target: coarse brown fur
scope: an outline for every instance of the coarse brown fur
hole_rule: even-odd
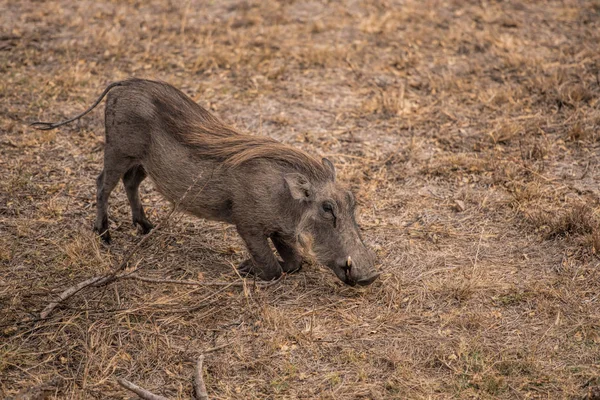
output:
[[[146,86],[147,90],[155,97],[154,105],[164,113],[160,121],[164,128],[174,133],[181,142],[194,148],[195,152],[199,155],[221,161],[227,166],[235,167],[256,159],[265,159],[280,163],[286,164],[316,179],[324,180],[328,178],[329,171],[319,160],[300,150],[266,136],[257,136],[241,133],[226,125],[203,108],[179,91],[173,91],[170,85],[160,82]],[[144,82],[139,79],[129,79],[123,83],[137,84]],[[177,104],[179,108],[173,106]]]

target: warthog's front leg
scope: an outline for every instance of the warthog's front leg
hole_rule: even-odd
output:
[[[246,229],[237,227],[238,232],[246,244],[251,256],[251,258],[241,263],[239,267],[239,272],[247,274],[253,274],[264,280],[271,280],[279,278],[283,272],[281,267],[267,241],[267,237],[261,232],[257,232],[251,229]]]
[[[278,253],[281,257],[283,261],[281,264],[283,271],[287,273],[294,273],[299,271],[302,267],[302,263],[303,259],[297,248],[293,245],[291,245],[278,235],[274,234],[271,239]]]

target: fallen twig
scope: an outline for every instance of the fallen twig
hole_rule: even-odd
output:
[[[242,281],[226,282],[208,282],[185,280],[166,279],[156,278],[143,277],[135,274],[125,274],[118,277],[121,279],[133,279],[138,280],[143,282],[154,283],[165,283],[186,285],[195,286],[227,286],[242,287],[245,285],[245,281],[242,277]],[[271,282],[256,282],[256,285],[266,287],[273,283]]]
[[[68,288],[59,295],[57,300],[52,302],[48,304],[40,314],[40,318],[43,319],[47,318],[50,313],[63,301],[71,297],[83,289],[89,286],[100,284],[108,281],[113,277],[109,276],[100,276],[98,277],[94,277],[86,280]]]
[[[161,221],[131,249],[125,255],[119,265],[110,272],[104,276],[91,278],[77,284],[68,288],[60,294],[58,300],[52,302],[46,306],[40,314],[40,319],[46,319],[59,304],[66,300],[85,288],[91,286],[101,286],[112,282],[117,279],[117,274],[123,271],[127,266],[129,261],[133,255],[144,243],[150,239],[155,232],[159,230],[163,223],[168,222],[172,215],[178,208],[181,203],[196,184],[201,175],[198,175],[191,184],[166,217]],[[203,191],[212,178],[214,171],[212,171],[211,175],[199,191],[197,195],[203,192]]]
[[[203,377],[203,368],[204,354],[199,356],[196,364],[196,368],[193,377],[193,396],[194,400],[207,400],[209,399],[205,383]],[[145,400],[168,400],[167,398],[154,394],[151,392],[138,386],[127,380],[122,378],[117,378],[117,382],[124,388],[133,392],[141,398]],[[210,349],[209,351],[224,347],[228,344]]]
[[[194,396],[196,400],[208,400],[208,396],[206,388],[203,377],[203,367],[204,355],[200,355],[197,362],[193,385],[194,389]]]
[[[141,398],[145,400],[169,400],[162,396],[156,395],[151,392],[136,385],[131,382],[126,380],[122,378],[117,378],[117,382],[123,387],[135,393]]]
[[[46,319],[49,315],[60,303],[76,294],[84,288],[92,286],[96,287],[108,284],[118,280],[127,279],[133,279],[150,283],[163,283],[178,284],[194,286],[213,286],[222,287],[226,289],[230,287],[247,287],[247,279],[239,278],[243,281],[225,282],[207,282],[183,280],[166,279],[143,277],[135,274],[127,273],[114,276],[110,274],[90,278],[75,285],[68,288],[59,295],[58,299],[48,304],[40,314],[40,320]],[[271,286],[279,282],[281,278],[267,282],[260,282],[252,281],[255,286],[266,288]],[[191,308],[196,310],[196,307]]]

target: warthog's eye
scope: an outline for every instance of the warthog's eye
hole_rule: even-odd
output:
[[[336,225],[336,217],[334,207],[332,203],[327,201],[322,203],[321,208],[322,206],[323,216],[327,219],[332,219],[334,223],[334,228]]]

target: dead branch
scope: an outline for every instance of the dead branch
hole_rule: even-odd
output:
[[[141,398],[145,400],[169,400],[162,396],[156,395],[151,392],[136,385],[122,378],[117,378],[117,381],[122,387],[131,391],[138,395]]]
[[[208,400],[208,396],[206,388],[203,377],[203,367],[204,355],[200,355],[197,362],[193,385],[194,389],[194,396],[196,400]]]
[[[68,288],[60,294],[57,300],[48,304],[40,314],[40,318],[43,319],[47,318],[54,309],[62,302],[66,300],[85,288],[92,286],[96,287],[113,282],[114,280],[118,279],[116,275],[119,272],[123,271],[127,266],[129,261],[133,255],[152,235],[158,229],[159,229],[163,221],[162,221],[156,225],[154,229],[145,236],[126,254],[120,264],[109,273],[102,276],[90,278],[86,280]],[[174,208],[166,218],[167,219],[171,216],[174,210]]]
[[[193,377],[193,396],[194,400],[207,400],[209,399],[205,384],[203,377],[203,366],[204,356],[203,354],[198,357],[195,371]],[[145,400],[169,400],[164,397],[154,394],[147,390],[142,388],[123,378],[117,378],[117,382],[124,388],[133,392],[141,398]],[[226,347],[224,346],[220,346],[219,348]]]
[[[243,287],[246,281],[243,277],[241,281],[227,282],[208,282],[185,280],[166,279],[145,277],[134,274],[120,275],[118,279],[133,279],[138,280],[143,282],[154,283],[162,283],[177,284],[195,286],[216,286],[239,287]],[[270,286],[273,282],[254,282],[258,286],[265,287]]]
[[[57,300],[50,303],[44,309],[40,314],[40,318],[43,319],[47,318],[50,313],[63,301],[71,297],[83,289],[89,286],[102,284],[108,281],[113,277],[109,276],[100,276],[98,277],[94,277],[86,280],[68,288],[60,294]]]
[[[178,284],[194,286],[213,286],[222,287],[226,289],[230,287],[243,287],[247,285],[247,279],[241,278],[241,281],[225,282],[207,282],[183,280],[166,279],[143,277],[136,274],[129,273],[113,276],[112,273],[106,275],[94,277],[88,279],[68,288],[59,295],[57,300],[48,304],[40,314],[40,320],[46,319],[49,315],[60,303],[76,294],[83,289],[90,286],[97,287],[111,283],[118,280],[127,279],[135,279],[143,282],[156,283],[163,283]],[[267,282],[259,282],[253,281],[255,286],[264,288],[269,287],[279,282],[281,278]],[[185,310],[186,313],[191,310]],[[196,310],[196,307],[191,308]],[[139,268],[134,271],[135,273]]]
[[[126,253],[119,265],[104,276],[91,278],[77,284],[68,288],[60,294],[58,300],[51,302],[40,314],[40,319],[46,319],[55,308],[62,302],[66,300],[85,288],[92,286],[96,287],[110,283],[117,279],[117,274],[126,268],[131,257],[140,249],[142,245],[152,237],[155,232],[159,230],[164,223],[168,222],[181,203],[186,197],[190,191],[196,184],[201,175],[199,174],[187,189],[166,217],[155,226],[153,230],[146,235],[132,248]],[[210,177],[204,184],[196,196],[200,194],[211,180],[214,172],[213,170]]]

